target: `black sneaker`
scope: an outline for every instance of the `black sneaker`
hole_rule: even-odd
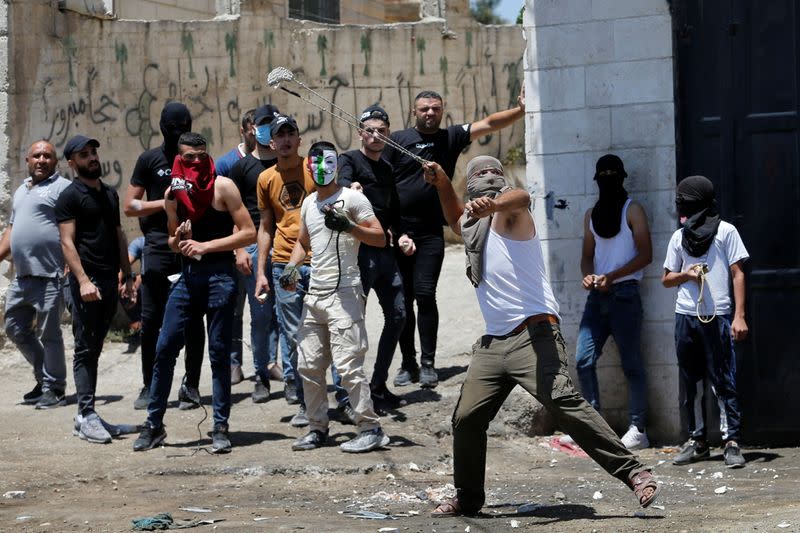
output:
[[[145,451],[153,448],[162,442],[167,436],[164,425],[162,425],[158,428],[153,428],[149,422],[145,422],[140,433],[138,438],[133,442],[133,451]]]
[[[254,389],[251,395],[252,401],[255,403],[266,403],[270,398],[270,385],[268,380],[264,380],[257,375],[255,381]]]
[[[23,403],[29,405],[35,404],[42,398],[43,392],[41,384],[37,383],[35,387],[30,391],[23,395]]]
[[[400,368],[394,380],[394,386],[399,387],[407,386],[420,381],[420,372],[419,368],[408,370],[409,369]]]
[[[291,405],[295,405],[300,403],[296,382],[293,380],[289,380],[285,382],[284,389],[284,394],[287,404]]]
[[[186,377],[184,376],[178,395],[179,404],[178,406],[179,410],[187,410],[199,408],[201,404],[201,398],[198,389],[186,385]]]
[[[134,410],[144,410],[148,408],[150,400],[149,389],[148,387],[143,387],[140,391],[138,396],[134,402]]]
[[[64,391],[50,389],[45,391],[44,391],[41,397],[34,407],[37,409],[47,409],[66,405],[66,403]]]
[[[438,375],[436,371],[433,366],[422,366],[420,370],[419,381],[420,387],[425,388],[435,388],[438,384]]]
[[[407,404],[406,400],[394,394],[384,385],[376,386],[370,385],[371,397],[374,404],[385,407],[391,408],[395,408],[403,406]]]
[[[734,441],[729,441],[725,446],[723,454],[725,465],[729,468],[740,468],[744,466],[746,462],[737,443]]]
[[[212,434],[212,453],[219,454],[230,453],[231,449],[231,443],[228,434],[228,426],[224,424],[215,424]]]
[[[349,401],[339,406],[336,408],[337,418],[340,423],[347,425],[356,425],[356,419],[357,415]]]
[[[323,446],[326,444],[328,436],[328,431],[324,432],[317,430],[311,430],[308,434],[297,440],[292,445],[292,450],[297,451],[305,451],[315,449]]]
[[[673,459],[673,465],[685,465],[706,458],[710,457],[710,450],[707,443],[689,439],[680,449],[678,454]]]
[[[135,353],[141,344],[141,331],[135,331],[130,333],[125,339],[128,344],[127,349],[122,353],[129,354]]]

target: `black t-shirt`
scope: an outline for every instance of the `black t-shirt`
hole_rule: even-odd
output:
[[[88,186],[76,178],[58,197],[55,208],[55,216],[58,223],[75,220],[75,245],[82,265],[87,274],[104,277],[116,276],[120,268],[120,253],[117,229],[120,225],[119,200],[116,191],[100,182],[100,190]]]
[[[145,244],[143,260],[144,270],[170,274],[180,271],[179,257],[168,247],[167,222],[167,215],[163,210],[153,214],[139,218],[140,229],[145,237]],[[160,200],[164,198],[164,193],[171,183],[171,170],[174,162],[168,158],[163,145],[142,153],[137,160],[131,179],[131,184],[145,189],[146,197],[148,201]]]
[[[393,168],[382,156],[378,161],[371,160],[358,149],[340,154],[338,160],[337,183],[342,186],[348,187],[354,182],[361,183],[365,195],[372,205],[375,214],[385,231],[392,228],[398,238],[402,232],[400,221],[400,201],[393,177]]]
[[[238,188],[244,204],[248,211],[257,230],[260,223],[260,213],[258,205],[257,190],[258,178],[263,171],[275,165],[277,159],[261,160],[252,153],[240,159],[232,166],[228,177],[235,183]]]
[[[440,232],[441,228],[434,227],[446,224],[436,189],[425,181],[420,163],[387,145],[384,151],[384,155],[393,168],[396,185],[399,197],[403,223],[411,233],[421,233]],[[422,134],[414,128],[410,128],[391,133],[391,138],[401,146],[424,159],[439,163],[448,176],[452,180],[457,160],[461,153],[470,143],[470,123],[441,129],[432,134]]]

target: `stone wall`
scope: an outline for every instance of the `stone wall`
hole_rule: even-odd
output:
[[[562,310],[563,330],[572,354],[575,347],[578,326],[587,294],[580,285],[580,264],[584,213],[597,200],[597,188],[593,180],[596,158],[610,151],[622,157],[629,175],[625,185],[633,198],[643,205],[648,215],[653,243],[653,262],[646,270],[641,290],[644,308],[643,351],[649,382],[649,434],[659,442],[679,439],[678,388],[673,336],[674,293],[660,285],[666,243],[676,226],[673,198],[676,179],[671,19],[666,0],[527,0],[524,25],[527,43],[525,73],[527,100],[527,181],[535,200],[536,223],[542,236],[550,274]],[[628,428],[627,385],[614,344],[610,340],[598,367],[604,415],[619,432]]]

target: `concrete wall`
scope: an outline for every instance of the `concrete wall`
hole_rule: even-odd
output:
[[[151,20],[202,20],[214,18],[217,14],[217,0],[194,0],[190,1],[180,0],[115,0],[114,5],[115,15],[120,19]]]
[[[578,326],[587,294],[580,285],[580,263],[584,213],[597,200],[597,188],[593,180],[596,158],[610,151],[622,157],[629,175],[625,185],[632,197],[645,206],[652,233],[654,261],[646,270],[641,289],[644,307],[643,352],[649,383],[649,435],[663,443],[679,439],[678,388],[673,336],[673,292],[662,288],[660,279],[666,244],[676,224],[673,209],[675,174],[675,140],[671,20],[666,0],[527,0],[524,27],[527,41],[525,71],[527,102],[527,181],[535,200],[537,226],[544,240],[550,275],[562,310],[564,334],[572,351],[575,346]],[[620,432],[628,428],[627,383],[621,369],[615,345],[610,341],[598,366],[604,415]]]
[[[423,87],[438,90],[446,97],[446,123],[467,123],[514,104],[522,81],[523,40],[518,27],[479,27],[464,17],[447,21],[452,34],[444,35],[442,20],[379,26],[328,26],[276,17],[282,7],[268,0],[242,1],[240,17],[198,22],[100,20],[54,9],[48,0],[12,0],[9,5],[9,88],[7,158],[1,158],[9,174],[0,177],[0,192],[7,195],[25,176],[24,155],[32,140],[43,138],[53,142],[60,153],[67,138],[79,132],[98,137],[106,182],[124,194],[138,154],[161,143],[158,125],[160,111],[169,99],[187,103],[194,117],[194,128],[210,138],[210,152],[217,157],[238,144],[239,120],[243,111],[269,101],[297,117],[305,148],[318,139],[333,140],[342,151],[359,147],[353,128],[312,106],[265,84],[265,76],[274,66],[287,66],[316,91],[354,115],[373,102],[381,102],[390,113],[393,128],[409,126],[412,99]],[[508,149],[524,142],[522,121],[512,127],[474,143],[461,161],[460,173],[470,155],[489,154],[503,157]],[[137,230],[136,221],[126,220],[126,229],[133,235]],[[8,204],[0,215],[0,219],[7,220]],[[62,161],[61,172],[69,170]]]

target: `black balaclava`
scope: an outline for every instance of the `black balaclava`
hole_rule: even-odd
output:
[[[612,238],[620,232],[622,210],[628,198],[628,194],[623,185],[623,180],[627,175],[622,161],[617,155],[607,154],[598,159],[596,166],[596,173],[594,178],[599,188],[599,198],[592,210],[591,219],[594,230],[601,238]]]
[[[192,123],[192,119],[188,108],[183,104],[179,102],[170,102],[165,105],[162,111],[159,126],[164,139],[164,149],[171,165],[173,157],[178,154],[178,140],[181,134],[191,131]]]
[[[693,257],[700,257],[706,254],[716,235],[720,222],[720,218],[717,211],[713,183],[707,178],[703,176],[691,176],[684,179],[678,184],[676,198],[676,206],[679,216],[684,216],[688,219],[683,223],[682,247]]]

